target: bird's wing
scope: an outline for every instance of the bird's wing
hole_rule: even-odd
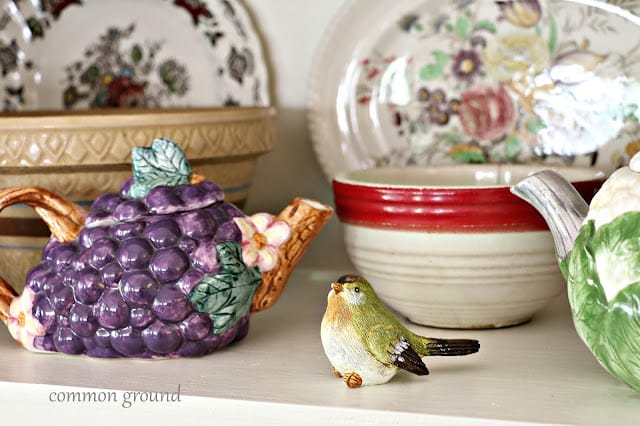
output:
[[[402,331],[390,325],[379,324],[369,328],[366,334],[365,343],[368,351],[378,360],[386,364],[391,364],[417,375],[428,375],[429,371],[419,355],[402,334]]]

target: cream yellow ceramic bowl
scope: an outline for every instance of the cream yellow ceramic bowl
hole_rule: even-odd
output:
[[[33,185],[45,187],[66,198],[87,206],[98,196],[104,193],[118,191],[123,182],[131,176],[130,156],[132,147],[149,145],[154,138],[161,136],[171,138],[181,145],[194,169],[224,188],[227,200],[242,206],[248,195],[253,179],[257,158],[271,149],[275,143],[274,109],[257,107],[221,108],[133,110],[120,109],[95,111],[7,113],[0,116],[0,187]],[[49,234],[48,229],[29,207],[16,206],[8,208],[0,214],[0,274],[12,283],[23,283],[27,270],[36,263]]]
[[[509,186],[543,167],[526,166],[473,165],[384,168],[355,171],[336,177],[333,182],[336,211],[343,225],[346,248],[352,262],[360,274],[368,278],[383,301],[413,322],[425,325],[450,328],[494,328],[518,324],[527,321],[561,291],[563,284],[556,258],[552,237],[540,215],[526,203],[509,193]],[[586,199],[590,200],[604,180],[604,174],[591,168],[554,168],[574,184]]]

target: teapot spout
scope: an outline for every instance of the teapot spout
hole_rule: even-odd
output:
[[[275,269],[262,273],[262,282],[255,292],[251,308],[252,312],[260,311],[268,308],[274,304],[282,293],[290,275],[311,242],[317,235],[333,214],[333,208],[313,200],[300,198],[296,198],[276,217],[276,221],[285,221],[291,229],[291,235],[288,241],[279,247],[279,262]]]
[[[510,188],[511,192],[529,203],[541,214],[548,225],[553,236],[557,258],[559,264],[572,249],[580,228],[588,212],[588,205],[572,184],[557,173],[549,170],[545,170],[527,177]]]

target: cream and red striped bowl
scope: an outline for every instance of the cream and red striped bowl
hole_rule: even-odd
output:
[[[333,187],[336,212],[342,224],[346,249],[356,270],[371,281],[383,301],[413,322],[431,326],[453,328],[496,328],[525,322],[562,291],[563,281],[557,264],[552,238],[544,221],[533,208],[509,192],[509,187],[529,174],[551,167],[527,165],[499,165],[495,164],[388,168],[381,168],[353,171],[333,178]],[[584,197],[590,200],[605,179],[604,173],[591,168],[557,167],[553,169],[569,179]]]

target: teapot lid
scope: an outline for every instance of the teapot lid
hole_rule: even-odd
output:
[[[585,222],[593,219],[596,229],[597,229],[625,213],[632,211],[638,211],[640,208],[640,202],[639,195],[636,190],[640,171],[640,152],[634,155],[630,161],[628,166],[619,168],[609,177],[592,199]]]

